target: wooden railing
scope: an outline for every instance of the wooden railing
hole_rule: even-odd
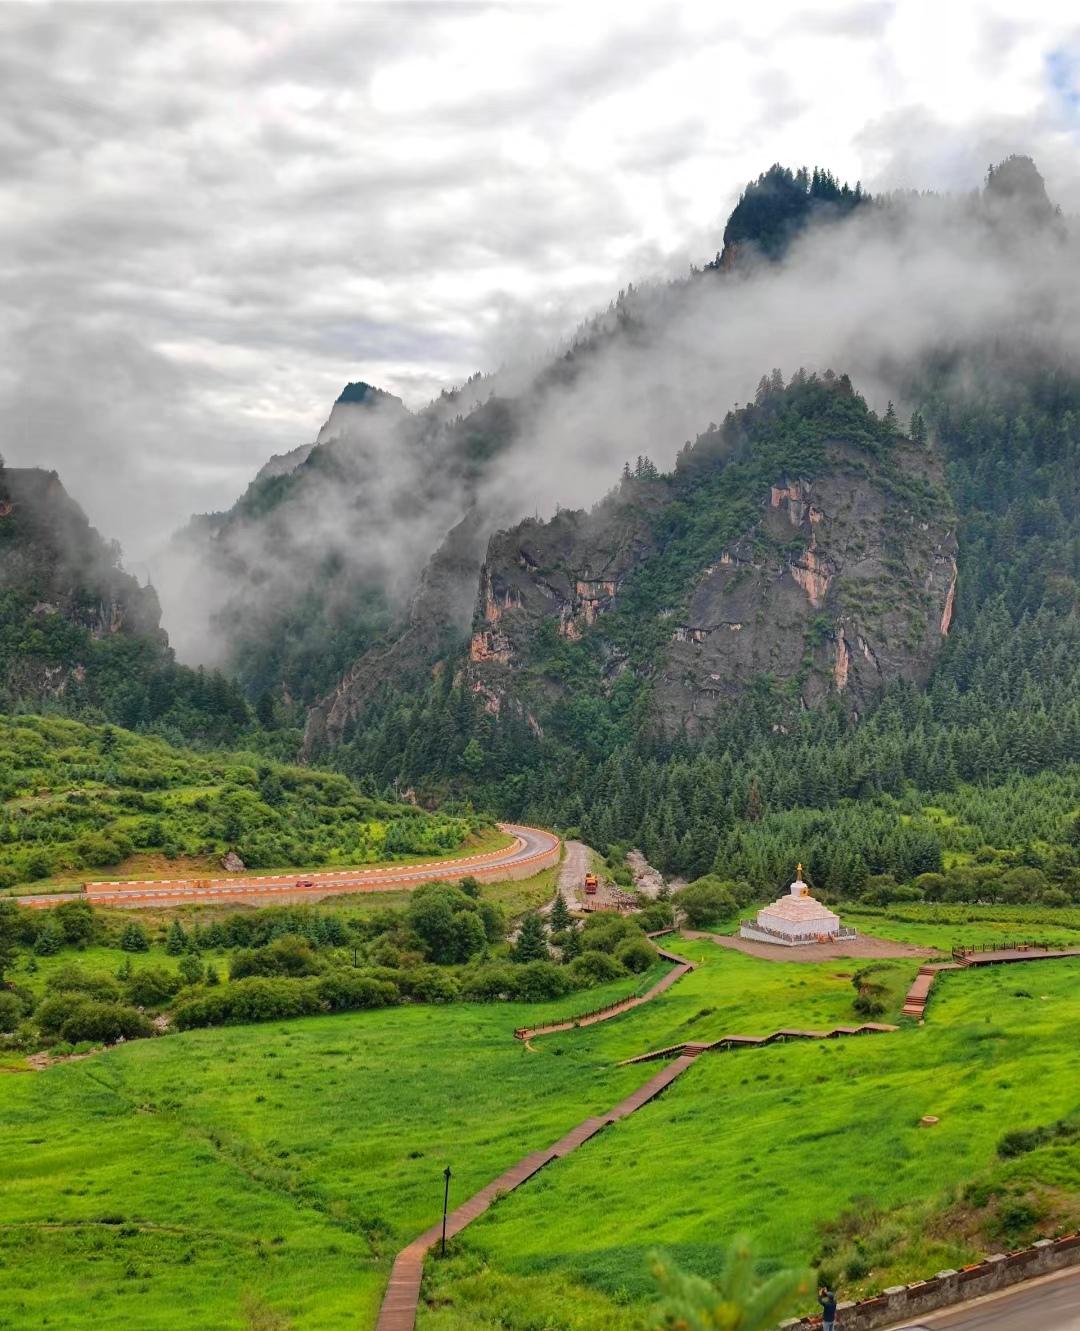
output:
[[[1008,940],[979,944],[960,944],[954,945],[951,951],[953,959],[960,961],[966,957],[977,953],[1021,951],[1055,951],[1054,945],[1045,941],[1033,940],[1029,939],[1020,941]]]

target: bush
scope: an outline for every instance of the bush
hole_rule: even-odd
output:
[[[400,998],[398,987],[393,983],[366,975],[353,975],[338,973],[321,979],[318,984],[318,996],[326,1011],[341,1011],[383,1007],[397,1003]]]
[[[63,944],[63,935],[59,927],[50,919],[46,919],[38,933],[34,943],[33,952],[39,956],[52,956],[58,953]]]
[[[45,985],[47,992],[54,994],[75,992],[102,1001],[119,1001],[121,994],[120,986],[111,976],[100,973],[92,973],[73,963],[68,963],[57,968],[48,978]]]
[[[521,967],[506,965],[490,965],[477,968],[462,977],[461,986],[462,997],[476,1001],[489,1001],[509,998],[515,991]]]
[[[24,1014],[22,1002],[16,994],[7,990],[0,990],[0,1033],[12,1033],[22,1020]]]
[[[95,931],[95,920],[94,909],[88,901],[74,900],[66,902],[55,908],[52,914],[61,931],[65,942],[73,944],[87,943],[93,938]]]
[[[614,953],[622,942],[630,938],[639,938],[643,935],[636,921],[616,916],[594,914],[586,920],[581,932],[581,940],[584,951],[598,951]]]
[[[1015,1129],[1003,1134],[997,1145],[997,1154],[1004,1159],[1014,1158],[1031,1151],[1053,1140],[1073,1140],[1080,1135],[1080,1126],[1063,1120],[1049,1125],[1043,1125],[1025,1129]]]
[[[685,915],[688,924],[693,928],[701,928],[722,919],[735,911],[737,904],[731,892],[720,884],[719,880],[708,877],[697,880],[675,895],[675,904]]]
[[[409,970],[403,971],[400,983],[402,992],[414,999],[424,1002],[451,1002],[459,996],[460,988],[454,977],[434,966],[422,966]]]
[[[204,977],[204,967],[201,958],[198,954],[187,954],[182,957],[178,967],[179,975],[184,984],[191,985],[200,983]]]
[[[156,1008],[166,1005],[175,995],[181,987],[180,977],[163,967],[151,966],[133,972],[125,987],[129,1001],[138,1006]]]
[[[617,960],[632,973],[641,973],[647,970],[658,957],[655,948],[643,938],[626,940],[618,948],[615,955]]]
[[[567,969],[575,988],[588,988],[607,982],[625,974],[625,967],[613,956],[602,951],[590,950],[584,952],[570,963]]]
[[[236,1024],[312,1015],[322,1010],[318,992],[319,981],[249,977],[205,993],[178,1005],[173,1018],[178,1029],[227,1024]]]
[[[34,1020],[44,1033],[51,1036],[58,1035],[65,1022],[81,1007],[90,1000],[82,993],[72,991],[46,998],[38,1006],[34,1013]]]
[[[314,952],[306,939],[295,933],[283,934],[265,947],[238,951],[231,960],[229,971],[231,979],[238,980],[249,977],[291,976],[295,977],[312,975],[318,972],[319,964]]]
[[[674,912],[669,902],[656,901],[643,909],[637,917],[638,922],[642,929],[649,933],[671,927],[674,923]]]
[[[153,1034],[153,1025],[132,1007],[123,1004],[100,1002],[85,998],[68,1016],[59,1029],[61,1038],[69,1043],[76,1044],[83,1041],[113,1043],[122,1038],[127,1039],[145,1037]]]
[[[512,996],[517,1000],[533,1002],[560,997],[571,991],[572,981],[567,969],[547,961],[533,961],[515,965],[515,982]]]

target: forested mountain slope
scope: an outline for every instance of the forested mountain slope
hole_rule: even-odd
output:
[[[725,877],[781,882],[795,847],[821,889],[860,891],[876,873],[906,877],[942,868],[943,827],[920,813],[922,804],[974,782],[1002,792],[989,821],[1009,828],[1034,868],[1050,852],[1037,844],[1067,839],[1065,823],[1080,806],[1080,472],[1080,376],[1003,351],[985,352],[980,375],[970,358],[961,377],[954,361],[926,367],[923,384],[928,435],[942,456],[956,522],[958,576],[949,632],[935,661],[887,681],[880,703],[858,719],[838,689],[817,708],[805,708],[795,681],[762,673],[693,736],[663,727],[664,667],[647,669],[650,624],[679,625],[657,617],[673,587],[663,579],[646,615],[623,619],[631,587],[576,640],[559,635],[557,614],[526,641],[529,656],[517,666],[458,657],[423,691],[389,691],[347,728],[340,759],[349,770],[372,770],[383,781],[407,780],[430,793],[465,789],[485,805],[528,818],[576,826],[599,847],[636,840],[665,869],[695,876],[714,867]],[[1010,777],[1058,772],[1064,780],[1045,826],[1035,797],[1008,792]],[[604,656],[614,642],[641,664],[605,681]],[[510,699],[492,706],[487,678],[498,666]],[[672,482],[645,477],[628,483],[651,495]],[[932,536],[922,558],[947,557],[948,546]],[[1076,852],[1057,865],[1068,880]],[[931,486],[918,502],[942,502]],[[868,417],[871,437],[886,426]]]
[[[92,719],[112,719],[129,726],[152,726],[179,737],[223,741],[237,736],[249,723],[249,710],[238,687],[219,676],[207,676],[176,664],[160,622],[160,607],[152,586],[143,587],[121,568],[119,548],[103,540],[68,494],[54,471],[5,468],[0,462],[0,711],[18,706],[59,711]]]

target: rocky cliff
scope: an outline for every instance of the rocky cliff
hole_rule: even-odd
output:
[[[471,686],[492,712],[512,700],[542,728],[546,713],[575,689],[592,687],[608,696],[626,672],[647,683],[657,720],[664,730],[700,732],[719,709],[759,683],[784,692],[795,706],[814,707],[833,697],[861,712],[890,679],[925,680],[949,631],[956,576],[954,525],[934,452],[874,420],[874,438],[825,419],[822,437],[809,452],[793,445],[790,463],[768,440],[768,431],[741,441],[737,457],[723,443],[724,432],[702,438],[673,476],[630,480],[592,512],[563,512],[550,522],[526,522],[491,539],[482,574],[467,669]],[[826,391],[847,407],[860,400],[836,385]],[[790,410],[784,393],[758,413]],[[758,425],[744,420],[728,423],[728,437]],[[802,403],[802,426],[822,403]]]

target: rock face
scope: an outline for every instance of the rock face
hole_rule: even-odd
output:
[[[757,489],[745,528],[707,563],[683,573],[681,584],[663,586],[660,608],[633,626],[654,648],[632,667],[650,677],[653,704],[665,730],[700,732],[714,714],[764,677],[785,688],[795,704],[812,708],[833,697],[858,713],[890,679],[925,680],[948,631],[955,592],[955,539],[935,460],[925,447],[898,439],[885,465],[876,466],[850,444],[831,443],[813,476],[781,473]],[[483,571],[467,670],[473,687],[493,711],[513,697],[543,724],[543,708],[565,692],[557,672],[545,669],[543,646],[553,634],[588,648],[612,683],[628,665],[625,624],[618,636],[607,632],[607,619],[628,590],[657,579],[665,557],[666,518],[672,503],[693,507],[694,489],[677,493],[656,482],[631,499],[615,497],[592,514],[562,512],[550,523],[528,522],[492,538]]]
[[[530,520],[492,536],[481,575],[475,628],[470,643],[469,656],[472,666],[498,665],[511,667],[519,661],[540,621],[551,620],[559,637],[576,642],[614,605],[625,578],[648,559],[654,548],[651,517],[663,503],[666,493],[661,485],[636,493],[633,502],[609,501],[590,513],[580,510],[563,510],[549,522]]]

